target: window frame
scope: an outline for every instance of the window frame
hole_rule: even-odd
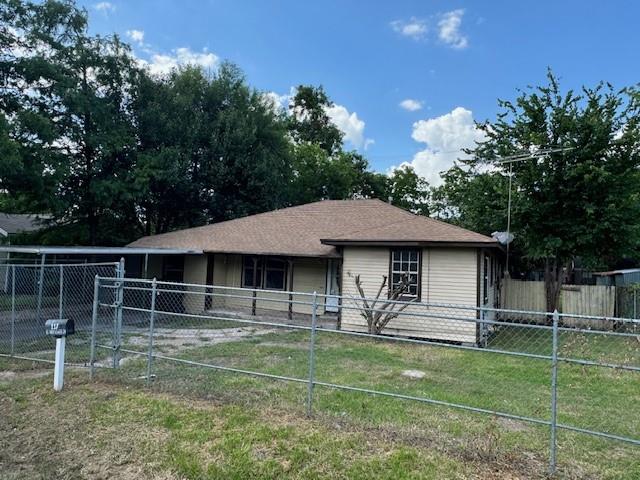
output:
[[[288,263],[286,259],[281,257],[246,255],[242,255],[241,260],[241,288],[280,291],[286,291],[288,282]],[[272,287],[266,288],[267,270],[282,272],[283,276],[283,283],[282,288]],[[255,267],[257,271],[256,278],[256,285],[254,286],[247,283],[247,270],[253,270],[254,266],[247,266],[245,261],[250,260],[256,260]],[[268,266],[269,262],[274,260],[282,263],[282,268],[274,268]],[[252,283],[252,279],[248,281]]]
[[[284,291],[287,289],[288,263],[285,259],[278,257],[265,257],[263,260],[263,282],[262,280],[263,289],[268,290],[273,290]],[[282,276],[283,280],[281,288],[275,287],[267,287],[267,276],[269,271],[273,271],[282,272]],[[282,263],[282,268],[274,267],[269,265],[269,261],[274,261]]]
[[[262,262],[262,258],[260,257],[248,255],[243,255],[241,258],[241,288],[258,289],[262,289],[262,281],[263,273]],[[258,273],[255,275],[256,281],[256,285],[253,285],[253,272],[250,280],[251,284],[247,284],[247,277],[246,273],[247,269],[251,269],[253,271],[254,267]],[[250,267],[246,265],[246,260],[250,260],[255,263]]]
[[[389,265],[388,288],[388,297],[392,295],[394,285],[393,278],[394,273],[404,273],[406,272],[397,271],[393,269],[394,259],[394,253],[399,252],[417,252],[417,271],[415,272],[416,276],[416,295],[409,294],[405,293],[399,297],[399,300],[421,301],[422,295],[422,265],[423,249],[419,248],[405,247],[389,248]],[[409,260],[410,263],[415,261]],[[402,258],[398,261],[402,262]],[[410,270],[409,273],[413,273]]]
[[[494,287],[495,283],[495,257],[492,255],[490,255],[489,268],[489,285],[490,287]]]
[[[487,305],[489,302],[489,279],[490,281],[489,274],[489,267],[490,263],[488,255],[484,254],[483,263],[484,270],[483,281],[483,305]]]

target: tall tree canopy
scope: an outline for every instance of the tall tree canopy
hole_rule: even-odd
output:
[[[299,85],[288,110],[276,109],[263,93],[249,86],[240,69],[226,62],[208,74],[195,67],[181,67],[164,76],[152,75],[117,36],[89,35],[87,13],[71,0],[8,0],[0,3],[0,206],[8,211],[51,214],[51,227],[32,240],[44,243],[120,245],[143,235],[214,222],[316,200],[392,196],[400,205],[425,214],[424,182],[411,171],[402,169],[389,176],[372,171],[364,155],[344,149],[342,131],[332,122],[329,113],[334,104],[322,87]]]
[[[400,207],[415,213],[427,216],[429,215],[430,191],[428,182],[424,178],[420,177],[410,165],[403,165],[392,171],[387,181],[388,185],[388,192],[393,204]]]
[[[473,151],[475,158],[464,167],[456,166],[445,175],[445,183],[436,196],[445,199],[444,210],[451,212],[460,221],[485,232],[506,227],[504,189],[510,167],[496,159],[528,151],[532,153],[529,159],[511,163],[514,198],[512,210],[512,230],[515,234],[515,243],[528,259],[544,264],[548,310],[556,308],[564,275],[571,271],[573,260],[579,257],[584,264],[596,267],[636,251],[639,239],[640,189],[640,104],[636,91],[629,89],[617,91],[607,84],[600,84],[592,88],[584,87],[581,92],[563,92],[556,77],[549,71],[547,84],[521,92],[515,101],[499,101],[503,110],[496,122],[478,125],[488,138]],[[544,155],[534,155],[537,151],[559,147],[564,150]],[[488,172],[479,166],[487,164],[493,166]]]
[[[232,64],[223,64],[215,74],[207,76],[198,68],[187,68],[160,79],[142,76],[136,94],[134,109],[139,138],[138,159],[133,174],[137,188],[137,197],[145,233],[158,233],[182,227],[194,226],[283,207],[287,200],[287,186],[290,175],[290,146],[286,138],[286,120],[269,106],[260,93],[248,87],[241,72]]]
[[[322,87],[316,87],[309,85],[298,86],[289,106],[290,115],[289,119],[291,136],[298,143],[308,143],[317,145],[330,156],[339,152],[342,148],[343,134],[331,120],[326,110],[334,105]]]
[[[135,139],[129,109],[136,72],[127,46],[116,37],[87,36],[87,16],[70,2],[48,2],[23,5],[16,1],[3,4],[1,15],[6,22],[3,28],[0,70],[3,80],[0,96],[5,125],[3,143],[12,142],[17,145],[20,153],[12,171],[5,171],[2,180],[9,191],[17,191],[27,204],[37,209],[50,211],[59,224],[73,229],[72,237],[91,244],[114,241],[100,235],[100,223],[118,223],[127,212],[126,173],[130,170]]]

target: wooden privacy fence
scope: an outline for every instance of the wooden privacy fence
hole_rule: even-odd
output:
[[[596,285],[563,285],[560,298],[559,312],[567,314],[586,315],[604,317],[614,317],[616,313],[616,287]],[[501,307],[505,309],[537,311],[546,311],[546,306],[544,282],[540,281],[528,281],[505,279],[502,286],[501,297]],[[596,328],[603,328],[602,320],[596,321],[565,317],[565,323],[576,326]],[[541,318],[521,313],[508,316],[510,320],[519,321],[537,321]]]

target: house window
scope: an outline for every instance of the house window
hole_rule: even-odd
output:
[[[243,257],[243,265],[242,286],[246,288],[262,288],[262,276],[263,278],[262,259],[257,257]]]
[[[286,283],[286,276],[287,266],[285,260],[277,259],[267,258],[265,264],[265,274],[264,284],[266,289],[279,290],[284,290]]]
[[[245,288],[252,288],[278,290],[284,290],[286,287],[287,264],[285,260],[277,258],[266,258],[246,256],[243,259],[242,286]]]
[[[408,279],[408,289],[403,295],[404,297],[419,298],[420,294],[420,268],[421,254],[420,250],[404,249],[391,250],[390,287],[390,291],[392,292],[399,288],[402,280],[403,275],[407,275]]]
[[[183,273],[184,271],[184,256],[180,255],[169,255],[163,257],[162,272],[162,280],[170,282],[184,282],[184,277]]]

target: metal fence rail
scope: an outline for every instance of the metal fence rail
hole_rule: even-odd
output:
[[[163,372],[156,362],[185,367],[196,367],[306,385],[305,409],[309,415],[313,412],[317,388],[396,398],[529,423],[549,429],[549,470],[554,473],[557,462],[557,432],[563,430],[640,446],[640,424],[637,419],[611,425],[609,415],[594,415],[590,390],[589,379],[582,383],[571,380],[585,374],[574,369],[594,368],[622,375],[637,375],[640,370],[640,320],[486,308],[476,306],[395,301],[382,303],[355,297],[339,297],[339,314],[329,314],[325,308],[328,297],[315,293],[274,291],[111,277],[95,278],[91,329],[90,362],[92,378],[100,367],[124,372],[149,384]],[[381,387],[385,359],[396,362],[384,351],[390,345],[412,347],[411,355],[401,358],[411,365],[424,355],[422,348],[477,355],[490,365],[500,365],[504,358],[512,360],[510,369],[540,376],[540,383],[530,385],[540,399],[530,411],[493,397],[478,395],[455,401],[442,394],[419,394],[393,379]],[[333,379],[332,351],[363,370],[353,377]],[[372,314],[387,315],[391,311],[398,313],[380,333],[370,331],[364,318]],[[564,377],[585,390],[585,406],[577,402],[563,382]],[[615,386],[617,376],[594,374],[592,382],[605,380]],[[448,385],[450,397],[465,387],[461,381]],[[380,364],[368,364],[363,352],[380,356]],[[260,354],[265,351],[274,356],[272,364]],[[178,376],[167,375],[167,381],[179,382]],[[505,396],[520,394],[505,387]]]
[[[89,361],[89,337],[91,330],[91,316],[94,293],[94,279],[96,275],[116,277],[125,271],[123,265],[111,262],[107,263],[22,264],[0,264],[0,355],[53,364],[55,344],[52,338],[46,337],[44,325],[46,320],[63,318],[73,320],[76,327],[77,334],[69,338],[66,359],[68,364],[87,365]]]

